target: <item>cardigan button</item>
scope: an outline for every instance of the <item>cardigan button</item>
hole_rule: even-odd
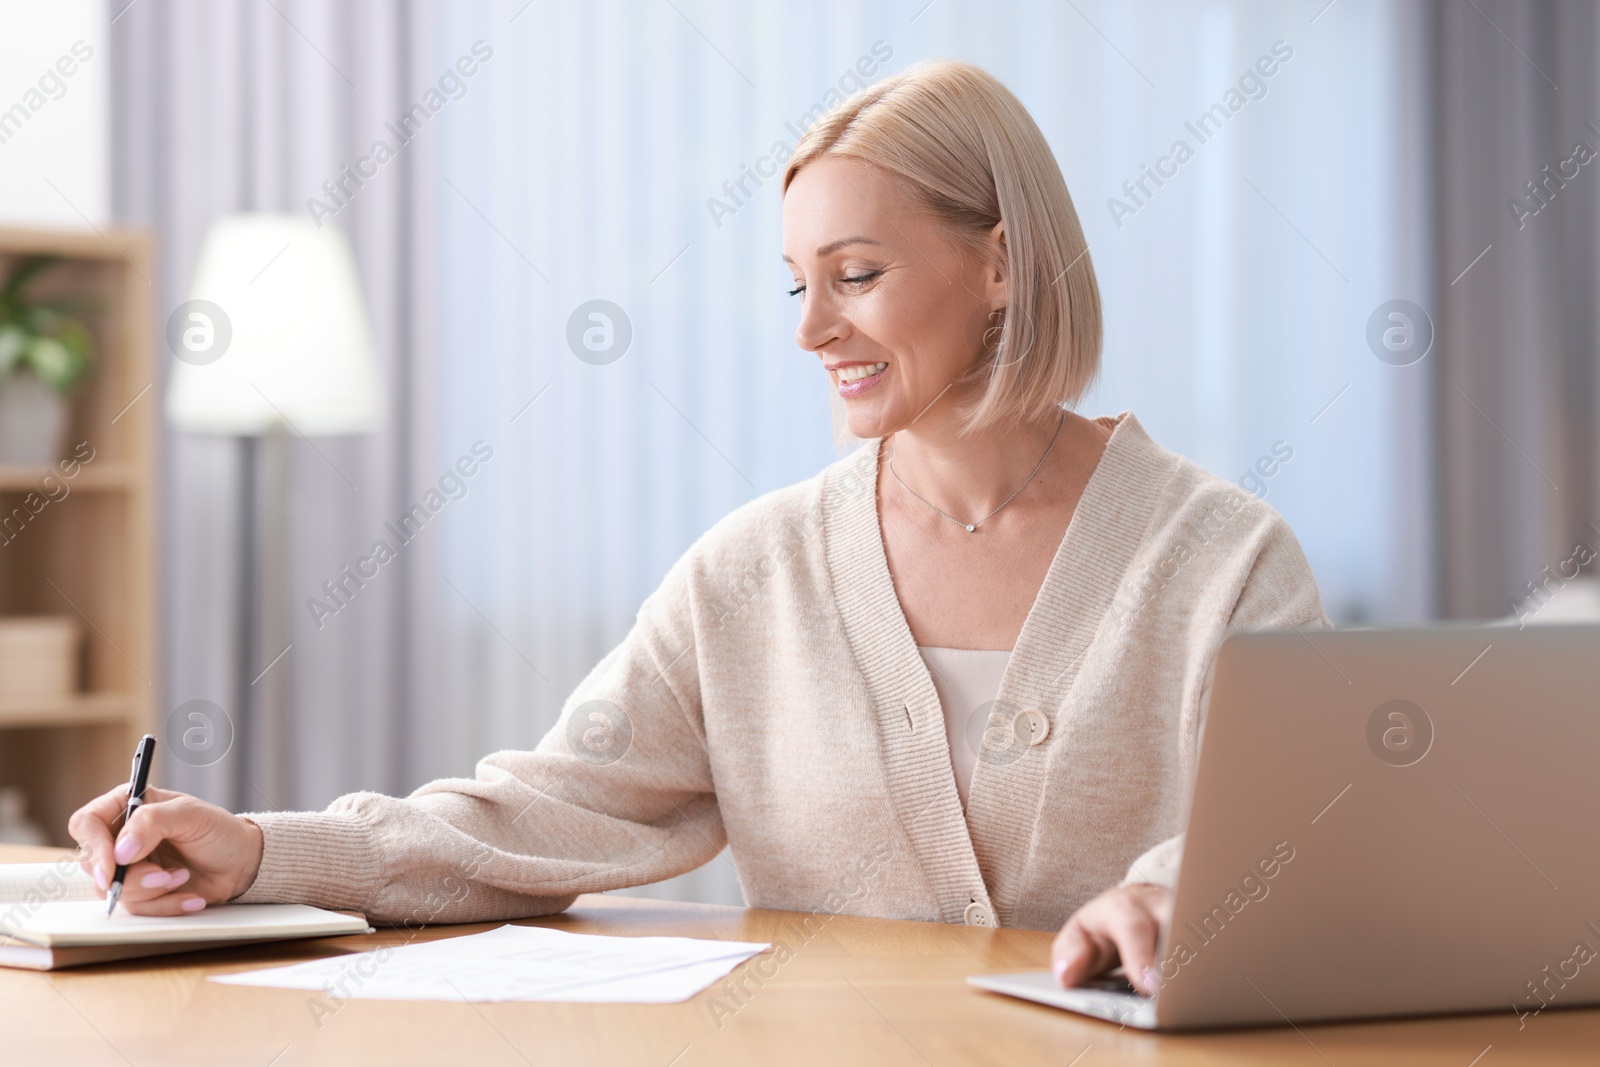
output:
[[[997,925],[992,911],[985,905],[974,900],[967,905],[964,911],[963,921],[966,925],[976,927],[993,927]]]
[[[1013,721],[1013,732],[1017,740],[1029,746],[1037,746],[1045,740],[1049,732],[1049,720],[1038,710],[1027,710],[1018,714]]]

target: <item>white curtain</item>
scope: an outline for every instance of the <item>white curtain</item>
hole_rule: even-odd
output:
[[[1594,294],[1600,262],[1600,184],[1588,180],[1600,139],[1596,119],[1600,90],[1594,59],[1600,48],[1600,16],[1594,4],[1569,0],[1533,4],[1480,0],[1479,10],[1442,4],[1438,11],[1437,117],[1439,156],[1464,164],[1441,168],[1438,189],[1441,359],[1438,368],[1441,615],[1463,617],[1540,613],[1583,563],[1593,584],[1600,526],[1600,314]]]
[[[395,419],[374,438],[297,444],[292,516],[292,651],[295,781],[278,807],[318,806],[352,788],[404,791],[435,775],[468,773],[481,753],[536,742],[576,682],[625,632],[638,605],[692,540],[739,503],[812,474],[833,457],[824,374],[792,341],[797,311],[785,294],[775,166],[819,104],[923,57],[958,55],[990,68],[1024,100],[1054,146],[1090,238],[1108,315],[1105,372],[1085,411],[1135,410],[1158,440],[1230,478],[1289,448],[1263,489],[1298,531],[1337,618],[1414,618],[1429,611],[1427,361],[1397,369],[1367,349],[1367,320],[1380,303],[1428,291],[1416,26],[1386,4],[1348,0],[1333,5],[1032,2],[758,5],[702,0],[638,3],[216,4],[145,0],[118,19],[118,209],[159,226],[166,246],[163,308],[180,300],[201,231],[216,213],[244,208],[318,212],[351,234],[369,291]],[[233,453],[225,443],[177,437],[169,441],[168,700],[228,699]],[[493,453],[394,563],[318,629],[304,603],[476,446]],[[595,299],[620,306],[632,330],[627,351],[611,363],[567,343],[573,312]],[[731,867],[723,860],[653,892],[717,901],[738,900]],[[1124,190],[1183,138],[1194,154],[1134,205]],[[346,198],[323,191],[347,163],[372,174]],[[1220,102],[1225,110],[1203,145],[1185,127]],[[389,128],[416,103],[427,117],[404,140]],[[1274,71],[1229,97],[1260,58],[1277,56]],[[190,788],[217,789],[226,769],[188,772]],[[394,158],[362,164],[381,139]]]

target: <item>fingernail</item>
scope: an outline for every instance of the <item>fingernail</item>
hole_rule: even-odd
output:
[[[203,898],[197,897],[191,897],[182,901],[180,906],[183,911],[190,912],[197,911],[205,907],[205,902]]]
[[[175,888],[183,884],[189,879],[190,873],[189,869],[179,869],[170,873],[168,884],[169,888]]]
[[[108,887],[108,881],[106,871],[103,865],[96,864],[93,869],[93,877],[97,885],[101,891],[106,891]]]
[[[1055,979],[1058,984],[1064,984],[1064,978],[1067,967],[1067,963],[1065,959],[1055,960],[1053,966],[1053,971]]]
[[[141,885],[147,888],[151,888],[166,885],[170,882],[170,877],[167,872],[158,870],[153,872],[147,873],[141,880]]]
[[[1142,972],[1146,992],[1153,994],[1159,985],[1158,977],[1154,967],[1146,967]]]
[[[139,841],[131,835],[124,835],[115,845],[114,856],[118,863],[126,863],[132,860],[137,854],[140,847]]]

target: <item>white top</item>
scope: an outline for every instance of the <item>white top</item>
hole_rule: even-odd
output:
[[[918,646],[942,705],[953,770],[962,806],[966,807],[969,788],[989,715],[1011,655],[1011,650],[976,650]]]

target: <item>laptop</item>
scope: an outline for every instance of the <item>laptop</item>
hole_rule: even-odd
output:
[[[1176,1030],[1461,1012],[1515,1012],[1523,1022],[1547,1010],[1600,1003],[1600,848],[1594,847],[1600,810],[1600,625],[1554,625],[1525,628],[1482,624],[1390,629],[1256,631],[1228,636],[1216,658],[1171,925],[1157,951],[1157,991],[1146,999],[1118,979],[1062,990],[1047,971],[970,977],[977,987],[1144,1029]]]

